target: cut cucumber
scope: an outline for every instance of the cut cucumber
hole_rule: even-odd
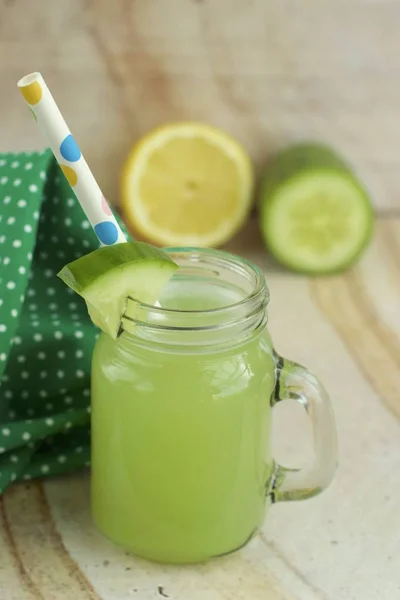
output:
[[[341,158],[329,148],[320,144],[307,143],[297,145],[282,152],[273,159],[266,171],[261,193],[261,228],[265,242],[269,250],[280,263],[294,270],[311,274],[328,274],[342,270],[354,263],[369,242],[373,231],[373,209],[368,195],[360,182]]]
[[[129,296],[147,304],[153,304],[158,300],[163,288],[178,267],[163,251],[143,242],[128,242],[100,248],[66,265],[58,274],[64,283],[85,299],[91,319],[96,325],[115,339],[119,332],[121,317],[125,311],[127,302]]]

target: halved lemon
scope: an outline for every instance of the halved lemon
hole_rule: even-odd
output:
[[[150,132],[133,148],[124,165],[121,184],[121,206],[126,224],[134,234],[154,244],[164,246],[194,246],[209,247],[222,245],[237,232],[248,216],[251,206],[253,187],[253,170],[249,156],[238,142],[222,131],[201,123],[176,123],[165,125]]]

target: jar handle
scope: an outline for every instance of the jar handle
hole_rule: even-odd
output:
[[[275,472],[270,488],[271,502],[306,499],[316,495],[325,489],[332,481],[337,465],[337,437],[335,423],[329,397],[324,387],[314,375],[300,365],[285,359],[275,354],[276,366],[276,384],[271,401],[272,407],[279,401],[290,399],[295,400],[304,407],[312,423],[314,446],[314,461],[310,466],[303,469],[291,469],[275,464]]]

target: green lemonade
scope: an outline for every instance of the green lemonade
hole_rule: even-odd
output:
[[[100,530],[116,543],[144,557],[163,562],[196,562],[233,551],[246,543],[263,521],[268,487],[273,467],[270,451],[270,399],[276,380],[270,338],[263,325],[239,340],[230,339],[228,343],[198,346],[174,345],[124,332],[116,342],[104,333],[100,336],[94,352],[92,374],[92,503],[94,519]],[[245,295],[237,288],[209,282],[200,283],[173,277],[160,304],[163,308],[200,311],[225,307],[243,299]],[[168,313],[162,324],[168,326]]]

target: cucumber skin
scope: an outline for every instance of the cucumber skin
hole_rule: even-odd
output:
[[[131,242],[122,243],[117,246],[106,246],[98,249],[64,266],[57,276],[61,278],[64,283],[75,291],[80,294],[90,285],[96,280],[100,278],[111,268],[117,268],[128,263],[135,262],[142,259],[168,262],[172,265],[176,265],[164,251],[144,242],[131,241]],[[78,266],[79,276],[79,285],[75,275]],[[91,260],[96,252],[96,261]],[[118,254],[114,251],[118,247]]]
[[[369,196],[365,188],[344,159],[332,149],[324,144],[315,142],[303,142],[292,146],[280,152],[271,160],[266,169],[261,185],[261,189],[259,197],[260,219],[261,232],[266,246],[279,263],[296,272],[312,276],[333,274],[340,273],[354,264],[368,245],[373,235],[374,227],[374,210]],[[268,214],[273,206],[276,193],[288,181],[306,176],[315,171],[320,172],[335,173],[349,180],[360,194],[360,198],[364,199],[366,211],[370,214],[368,229],[363,244],[355,254],[350,257],[346,264],[339,265],[334,269],[316,269],[312,271],[292,262],[281,256],[279,250],[275,248],[268,233]]]
[[[349,175],[353,176],[352,171],[340,156],[330,148],[322,144],[308,142],[304,142],[290,147],[278,153],[269,163],[266,168],[261,188],[261,202],[271,195],[272,196],[277,188],[293,177],[308,172],[316,170],[327,170]]]

